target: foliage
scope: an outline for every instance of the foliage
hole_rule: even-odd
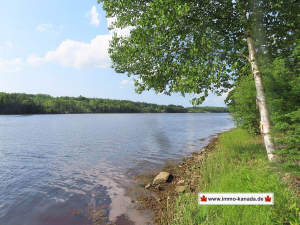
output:
[[[240,0],[236,1],[220,0],[205,0],[201,1],[195,0],[146,0],[142,1],[132,0],[113,1],[109,0],[97,0],[103,3],[103,7],[106,11],[108,17],[117,18],[114,27],[118,28],[131,27],[130,36],[114,36],[110,46],[110,55],[113,62],[113,66],[117,72],[137,77],[135,83],[137,92],[153,89],[157,92],[167,94],[177,92],[182,94],[189,93],[196,94],[193,103],[200,104],[210,92],[220,93],[226,92],[241,75],[241,71],[249,64],[247,60],[248,49],[245,37],[250,36],[255,40],[257,51],[261,54],[267,53],[271,57],[288,52],[293,40],[297,25],[294,19],[297,7],[293,7],[294,0],[276,0],[272,1],[266,0]]]
[[[280,57],[276,58],[271,62],[263,64],[262,69],[269,110],[272,124],[272,131],[276,146],[278,150],[276,153],[280,156],[281,160],[279,166],[287,172],[299,173],[300,171],[299,165],[300,143],[300,88],[299,65],[300,42],[298,42],[293,51],[289,56],[284,58]],[[249,77],[245,77],[239,81],[235,88],[230,93],[227,98],[228,107],[234,118],[238,126],[245,128],[251,133],[258,133],[259,119],[259,115],[256,106],[256,94],[253,80]]]
[[[179,196],[176,201],[168,210],[169,221],[165,221],[161,224],[184,225],[196,224],[211,225],[219,224],[242,225],[276,225],[289,224],[294,225],[299,224],[299,199],[292,189],[286,186],[281,180],[277,172],[270,168],[266,157],[264,147],[259,137],[250,136],[245,130],[238,129],[221,134],[216,148],[199,168],[191,171],[201,177],[198,181],[201,191],[210,193],[219,192],[257,193],[264,192],[274,192],[274,206],[260,206],[256,205],[244,206],[212,206],[199,206],[196,193],[189,193]]]
[[[285,58],[278,58],[274,60],[270,66],[265,66],[263,69],[265,76],[265,84],[268,97],[268,101],[271,114],[271,120],[274,125],[273,128],[273,135],[278,149],[277,153],[281,158],[281,163],[278,165],[287,171],[300,174],[300,99],[300,78],[299,74],[300,44],[299,40],[296,48],[290,56]]]
[[[239,80],[236,86],[229,94],[226,100],[230,112],[231,112],[235,122],[237,126],[245,129],[252,134],[259,134],[259,113],[258,109],[256,105],[256,91],[254,83],[252,76],[246,76]]]
[[[228,108],[224,107],[215,107],[207,106],[203,106],[201,107],[191,107],[187,108],[187,111],[190,113],[203,113],[207,112],[214,113],[229,113]]]
[[[183,106],[171,105],[160,105],[141,102],[135,102],[124,100],[115,100],[95,98],[86,98],[82,96],[76,97],[52,97],[48,95],[40,94],[35,95],[27,94],[13,93],[11,94],[0,92],[0,114],[15,114],[58,113],[142,113],[151,112],[155,113],[162,112],[178,112],[182,113],[188,111]]]
[[[174,113],[197,112],[227,112],[225,107],[212,107],[208,106],[204,107],[198,107],[197,110],[191,110],[178,105],[160,105],[141,102],[135,102],[124,100],[115,100],[96,98],[87,98],[82,96],[76,97],[51,97],[50,95],[40,94],[35,95],[29,94],[13,93],[11,94],[0,92],[0,114],[29,114],[60,113]]]

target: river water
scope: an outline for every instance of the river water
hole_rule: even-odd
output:
[[[105,220],[118,221],[124,215],[139,225],[146,224],[151,218],[136,210],[130,200],[125,194],[125,186],[131,182],[131,175],[145,172],[150,169],[161,167],[168,159],[178,160],[192,152],[197,151],[206,144],[211,136],[234,127],[231,115],[223,113],[217,114],[211,113],[203,114],[197,113],[191,114],[80,114],[58,115],[36,115],[22,116],[18,115],[0,116],[0,225],[76,225],[103,224]]]

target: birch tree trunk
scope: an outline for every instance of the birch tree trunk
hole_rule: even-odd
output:
[[[254,79],[256,88],[257,96],[257,102],[259,109],[261,120],[260,124],[261,132],[264,138],[264,141],[268,157],[268,158],[271,162],[274,158],[274,145],[271,139],[270,130],[270,121],[268,109],[267,110],[266,98],[263,86],[262,78],[258,65],[256,57],[255,50],[254,41],[251,36],[248,36],[247,39],[248,48],[249,52],[249,58],[251,65],[252,72]]]

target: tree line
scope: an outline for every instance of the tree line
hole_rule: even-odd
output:
[[[225,107],[206,107],[188,108],[178,105],[161,105],[142,102],[136,102],[124,100],[116,100],[97,98],[87,98],[82,96],[76,97],[54,97],[44,94],[35,94],[37,95],[20,93],[8,93],[0,92],[0,114],[56,114],[79,113],[175,113],[198,112],[229,112]]]
[[[229,111],[227,107],[222,107],[206,106],[202,106],[200,107],[188,107],[187,110],[189,113],[228,113]]]

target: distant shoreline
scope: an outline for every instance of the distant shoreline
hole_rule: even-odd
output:
[[[210,114],[214,113],[219,114],[225,113],[229,114],[231,112],[177,112],[173,113],[165,112],[134,112],[130,113],[126,112],[120,112],[96,113],[92,112],[90,113],[36,113],[30,114],[30,113],[12,114],[1,114],[0,112],[0,116],[3,115],[3,116],[5,115],[10,116],[8,115],[15,116],[24,116],[29,115],[27,116],[34,115],[71,115],[94,114],[198,114],[196,113],[203,114]]]
[[[194,107],[184,107],[180,105],[163,105],[141,102],[137,102],[126,100],[116,100],[97,98],[87,98],[82,96],[76,97],[53,97],[49,95],[43,94],[8,93],[0,92],[0,115],[22,115],[45,114],[77,114],[100,113],[229,113],[228,109],[225,107],[208,106]]]

